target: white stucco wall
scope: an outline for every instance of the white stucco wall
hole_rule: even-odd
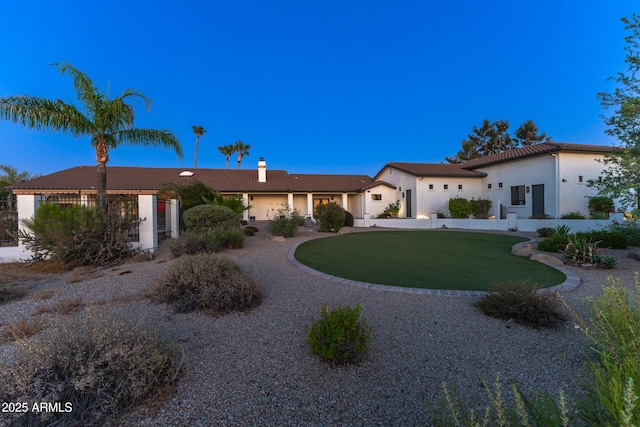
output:
[[[467,178],[463,177],[426,177],[422,178],[417,178],[417,184],[419,195],[420,206],[417,214],[419,218],[428,218],[432,213],[441,212],[450,217],[448,209],[449,200],[456,197],[465,198],[469,200],[473,198],[478,198],[481,194],[481,178],[471,177]],[[433,189],[429,188],[433,185]],[[458,188],[462,185],[462,189]],[[446,190],[445,185],[448,187]]]
[[[370,188],[363,194],[364,200],[364,208],[365,210],[364,215],[368,215],[371,217],[376,217],[384,211],[391,203],[395,203],[397,200],[397,190],[382,184],[377,186]],[[381,195],[381,200],[373,200],[373,195]]]
[[[255,216],[257,221],[264,221],[274,216],[277,211],[285,205],[287,204],[287,194],[252,194],[249,198],[249,203],[251,206],[248,216]],[[250,200],[252,196],[254,200]]]
[[[587,185],[587,180],[595,180],[601,175],[603,168],[602,163],[597,162],[596,159],[603,159],[605,155],[601,155],[590,153],[581,153],[559,152],[559,176],[560,180],[559,185],[560,215],[579,210],[587,218],[589,214],[588,205],[588,197],[597,196],[599,192]],[[580,177],[582,177],[582,182],[580,182]],[[617,209],[620,206],[616,204]]]

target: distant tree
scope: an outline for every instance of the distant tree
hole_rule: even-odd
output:
[[[4,196],[8,194],[8,191],[4,191],[3,188],[10,185],[30,180],[36,178],[40,176],[40,174],[33,174],[27,171],[19,172],[17,168],[7,165],[0,165],[0,172],[3,172],[0,175],[0,196]]]
[[[198,168],[197,167],[197,156],[198,152],[199,138],[207,131],[201,126],[192,126],[194,134],[196,135],[195,153],[194,156],[194,169]]]
[[[551,140],[545,133],[539,134],[538,128],[532,120],[525,121],[516,131],[513,137],[508,132],[509,126],[509,122],[505,120],[496,120],[492,122],[485,118],[480,128],[474,126],[473,133],[468,135],[468,139],[462,141],[462,148],[454,157],[444,157],[447,162],[456,164],[461,163],[477,158],[494,154],[544,141]]]
[[[632,32],[624,38],[626,45],[624,49],[626,53],[625,60],[628,70],[608,79],[619,83],[612,93],[601,93],[597,95],[602,106],[606,109],[615,109],[612,116],[603,118],[608,127],[606,133],[618,139],[620,147],[609,154],[603,159],[604,168],[600,179],[589,181],[589,185],[596,188],[601,195],[608,196],[619,200],[623,208],[636,207],[640,208],[640,76],[640,18],[633,13],[630,19],[622,18],[626,30]]]
[[[98,89],[87,75],[69,64],[54,64],[62,74],[68,73],[72,77],[79,105],[68,104],[59,99],[53,100],[25,95],[0,98],[0,119],[9,120],[37,130],[49,130],[70,133],[74,136],[90,136],[92,145],[96,152],[97,169],[96,186],[98,206],[107,212],[107,199],[106,195],[108,151],[122,144],[163,146],[174,149],[178,156],[182,157],[181,145],[174,134],[168,130],[141,129],[134,127],[134,108],[126,102],[130,99],[143,101],[149,110],[151,100],[135,90],[127,89],[119,96],[110,100],[107,95]]]
[[[228,145],[220,146],[218,148],[219,152],[225,156],[226,168],[227,169],[229,169],[229,162],[230,156],[234,154],[236,152],[235,148],[236,147],[232,144]]]
[[[245,156],[249,156],[249,151],[251,147],[249,144],[245,144],[241,141],[239,139],[234,145],[235,152],[236,152],[238,156],[237,165],[237,169],[240,169],[242,158]]]

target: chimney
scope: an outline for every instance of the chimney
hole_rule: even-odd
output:
[[[266,162],[263,157],[260,157],[259,161],[258,162],[258,183],[262,183],[266,182]]]

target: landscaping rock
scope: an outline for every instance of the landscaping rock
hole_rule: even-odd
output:
[[[555,265],[565,265],[562,261],[555,257],[551,255],[542,253],[535,253],[530,256],[530,259],[536,261],[550,264]]]
[[[529,257],[533,254],[536,253],[536,248],[530,243],[522,243],[524,244],[515,245],[512,249],[511,254],[516,256],[525,257]]]
[[[281,236],[277,236],[272,234],[266,234],[268,235],[264,238],[267,240],[277,241],[280,242],[284,242],[286,241],[285,237]]]
[[[339,235],[342,235],[351,233],[351,227],[349,226],[345,226],[341,228],[340,229],[338,232]]]

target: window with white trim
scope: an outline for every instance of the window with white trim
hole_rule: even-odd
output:
[[[525,205],[525,188],[524,184],[519,186],[512,186],[511,189],[511,205]]]

